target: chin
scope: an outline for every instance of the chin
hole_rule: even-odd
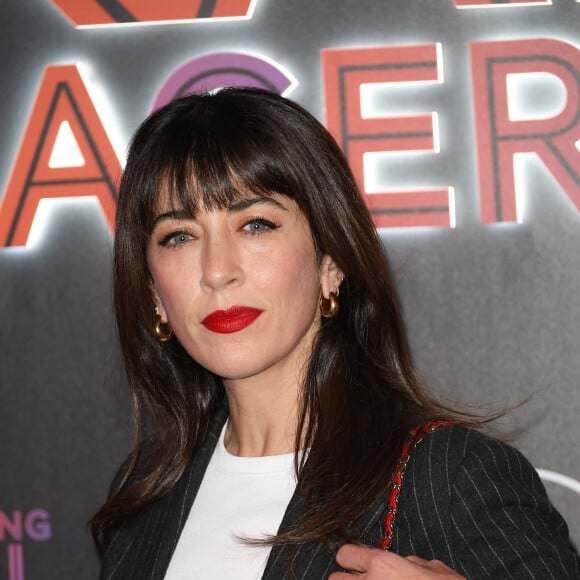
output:
[[[248,378],[259,374],[266,366],[262,363],[257,362],[253,363],[248,356],[240,356],[242,357],[229,358],[229,360],[213,361],[198,361],[203,367],[225,380],[236,380]]]

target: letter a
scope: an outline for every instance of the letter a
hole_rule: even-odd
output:
[[[87,90],[75,65],[51,66],[46,68],[37,96],[0,208],[0,247],[25,246],[41,198],[81,197],[96,196],[113,233],[116,208],[116,183],[121,174],[121,167]],[[62,137],[65,133],[74,146],[74,159],[55,161],[57,149],[62,148]]]

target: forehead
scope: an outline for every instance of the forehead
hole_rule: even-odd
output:
[[[202,170],[191,163],[177,171],[175,168],[168,168],[156,183],[155,207],[167,207],[188,209],[192,211],[203,208],[207,210],[225,209],[236,203],[245,199],[259,197],[268,198],[273,196],[279,190],[249,176],[241,177],[236,171],[226,167],[206,167]]]
[[[217,211],[240,212],[255,206],[265,206],[304,216],[297,204],[294,200],[282,194],[247,191],[241,191],[218,204],[213,203],[209,205],[198,200],[187,203],[189,199],[184,201],[180,196],[171,195],[169,191],[165,190],[160,193],[155,208],[155,216],[156,222],[162,215],[179,213],[180,216],[194,218],[201,213],[209,213]]]

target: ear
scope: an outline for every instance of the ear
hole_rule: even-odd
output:
[[[330,292],[337,294],[344,278],[344,274],[333,259],[333,258],[326,254],[322,258],[320,268],[320,284],[322,293],[325,298],[329,298]]]
[[[168,322],[168,321],[165,309],[161,300],[155,284],[151,281],[151,292],[153,300],[155,307],[156,313],[158,313],[160,317],[160,321],[164,324]]]

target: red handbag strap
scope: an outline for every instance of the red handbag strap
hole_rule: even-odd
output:
[[[398,501],[407,464],[412,453],[416,447],[426,435],[443,426],[450,426],[454,424],[446,421],[433,421],[415,427],[411,430],[401,453],[393,479],[393,483],[388,498],[388,508],[387,513],[384,519],[384,535],[380,545],[381,549],[388,550],[394,536],[394,524],[398,509]]]

